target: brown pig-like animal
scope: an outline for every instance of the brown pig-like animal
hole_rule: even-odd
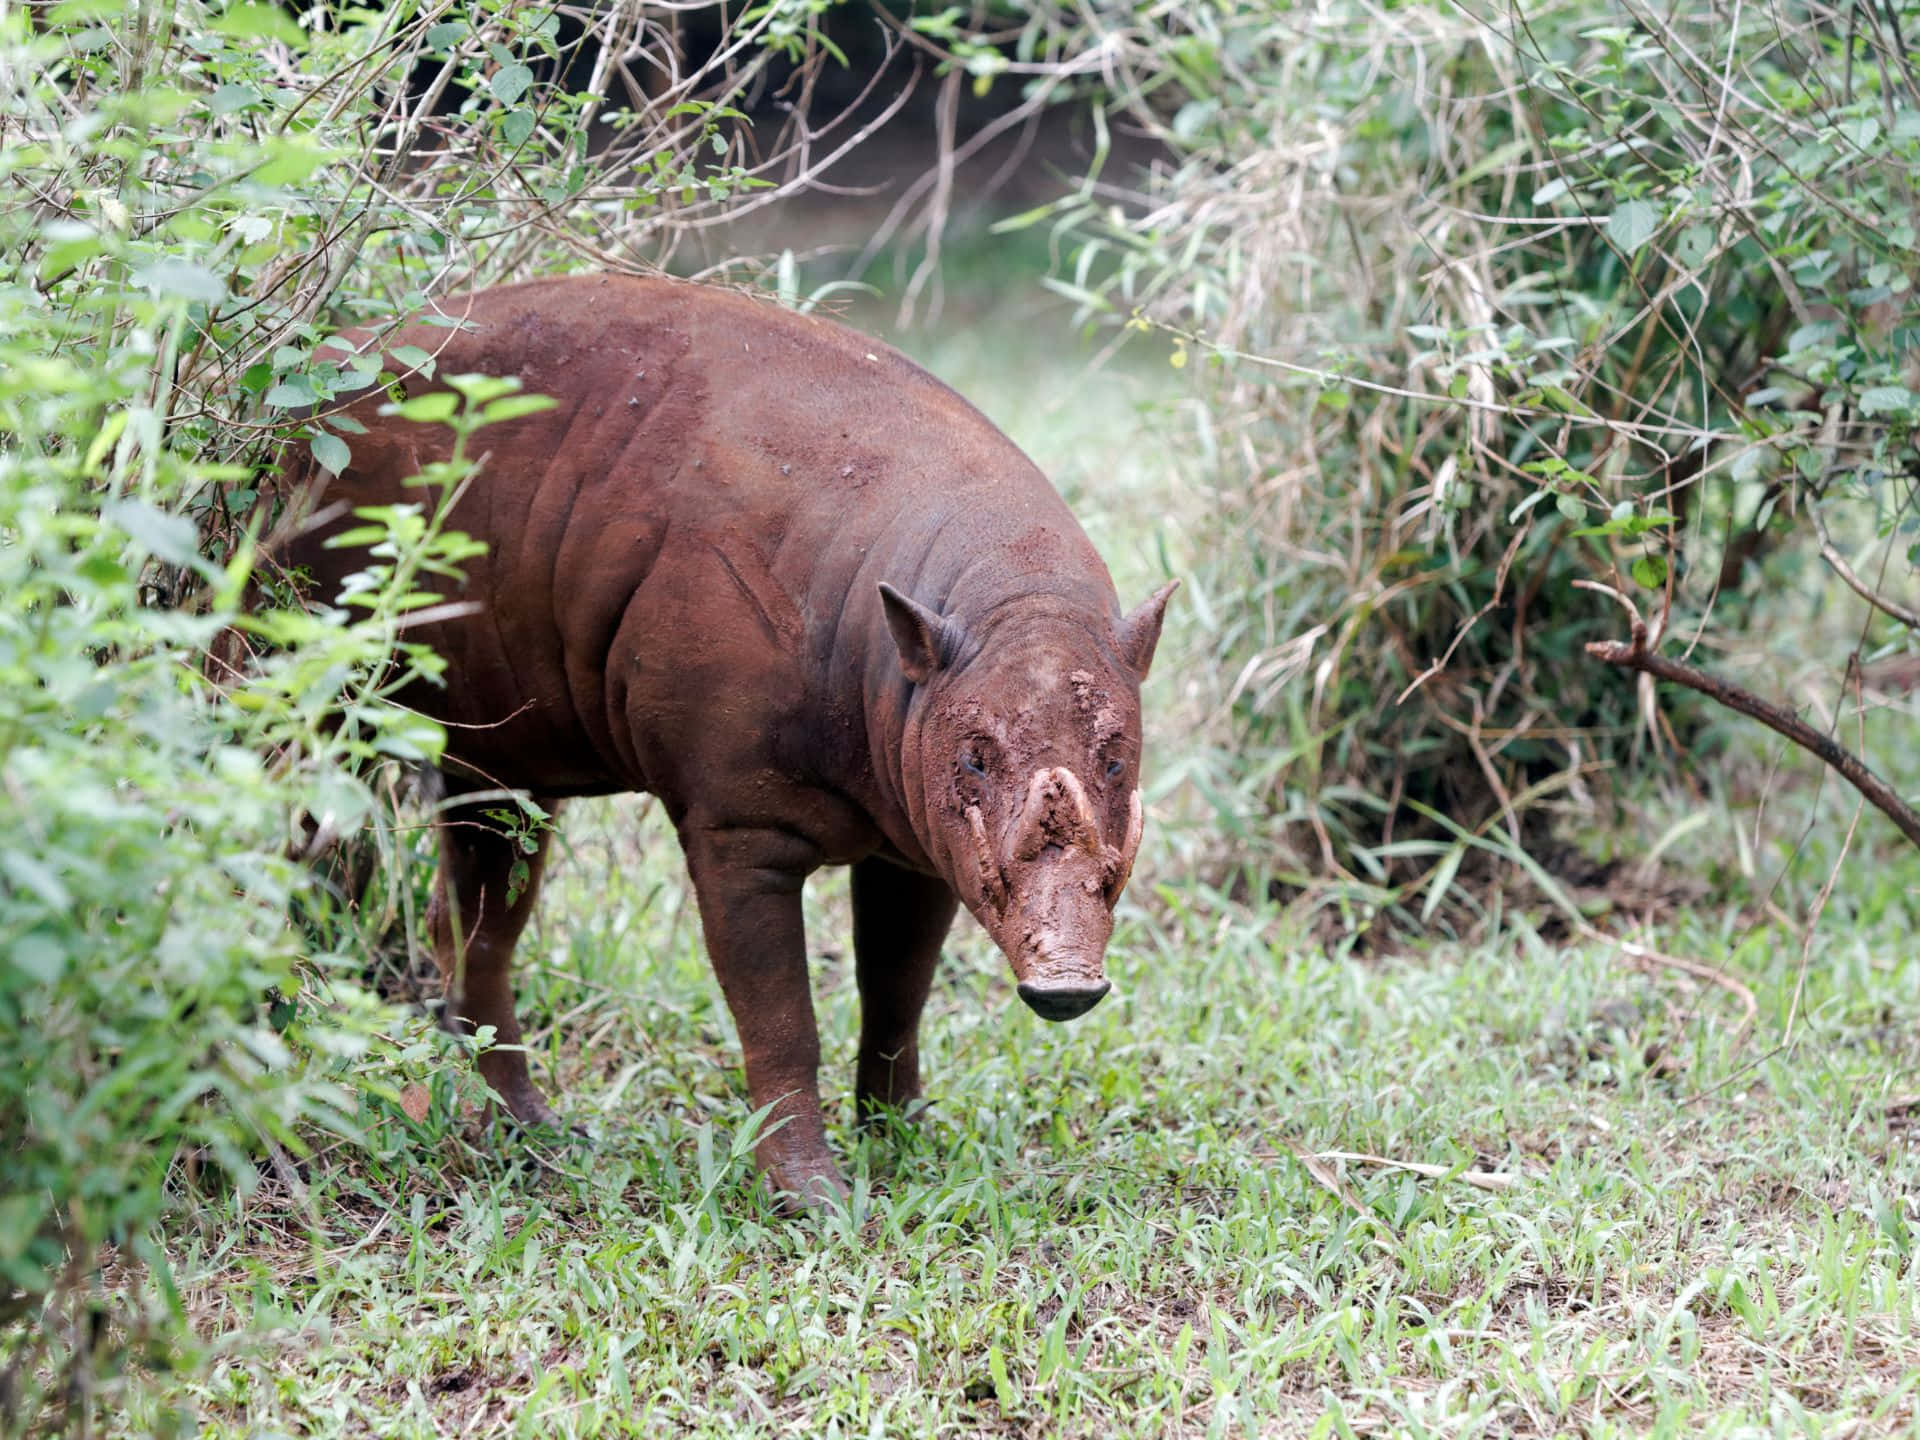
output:
[[[511,786],[550,806],[566,797],[644,791],[659,797],[683,844],[713,965],[741,1036],[751,1099],[785,1122],[759,1143],[756,1159],[775,1191],[805,1201],[845,1191],[823,1130],[800,894],[804,878],[823,865],[851,865],[855,969],[863,1009],[855,1094],[863,1115],[920,1095],[917,1031],[941,943],[960,903],[978,918],[1011,963],[1022,999],[1049,1021],[1080,1016],[1108,990],[1102,955],[1141,837],[1139,697],[1172,585],[1123,614],[1104,564],[1042,473],[978,411],[897,353],[846,328],[727,292],[667,280],[598,276],[540,281],[437,302],[441,322],[346,338],[376,351],[414,344],[436,355],[437,373],[514,376],[558,406],[480,431],[481,467],[451,512],[451,525],[487,543],[451,592],[469,611],[423,629],[446,663],[443,687],[416,686],[404,700],[449,726],[441,867],[430,929],[455,1020],[518,1047],[509,965],[539,882],[512,883],[519,842],[462,795]],[[449,429],[380,414],[387,394],[373,391],[347,408],[362,425],[347,473],[328,480],[304,454],[284,470],[281,491],[321,516],[273,555],[325,604],[368,559],[363,549],[328,545],[358,507],[422,499],[402,482],[451,452]],[[482,1073],[521,1121],[554,1120],[517,1047],[483,1054]],[[416,373],[401,377],[410,395],[436,388]]]

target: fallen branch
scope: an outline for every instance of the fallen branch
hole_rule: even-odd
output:
[[[1723,705],[1755,719],[1823,760],[1858,790],[1863,797],[1890,818],[1910,842],[1920,848],[1920,816],[1854,754],[1787,711],[1727,681],[1692,666],[1649,652],[1645,627],[1636,622],[1630,642],[1610,641],[1591,642],[1585,647],[1590,655],[1602,662],[1638,671],[1697,691]]]

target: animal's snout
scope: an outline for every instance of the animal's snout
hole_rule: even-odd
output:
[[[1074,1019],[1086,1013],[1108,993],[1111,987],[1110,982],[1103,980],[1091,985],[1083,984],[1056,986],[1022,983],[1017,986],[1021,999],[1040,1017],[1049,1021],[1062,1022]]]

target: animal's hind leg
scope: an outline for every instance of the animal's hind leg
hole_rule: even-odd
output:
[[[451,809],[438,826],[441,846],[439,871],[429,913],[429,930],[435,958],[446,981],[446,1017],[449,1028],[468,1035],[485,1026],[493,1027],[496,1047],[479,1057],[478,1069],[517,1119],[528,1124],[558,1125],[558,1119],[530,1077],[512,994],[511,970],[514,948],[535,903],[551,831],[543,824],[532,836],[530,853],[522,838],[472,806]]]

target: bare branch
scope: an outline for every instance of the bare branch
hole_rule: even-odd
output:
[[[1606,641],[1588,643],[1587,652],[1600,661],[1685,686],[1758,721],[1820,758],[1852,784],[1866,800],[1887,815],[1911,842],[1920,847],[1920,816],[1857,756],[1789,712],[1732,683],[1685,663],[1667,659],[1648,651],[1645,626],[1635,624],[1630,642]]]

